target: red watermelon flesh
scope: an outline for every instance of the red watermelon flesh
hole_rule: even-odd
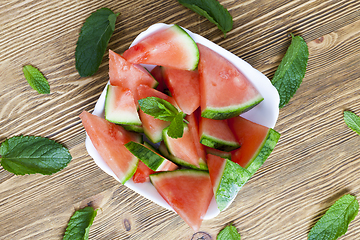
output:
[[[196,44],[193,40],[183,29],[176,25],[173,25],[172,27],[161,29],[141,40],[141,41],[124,52],[123,56],[130,62],[137,64],[149,64],[186,70],[192,70],[196,69],[199,59],[199,53]]]
[[[189,115],[193,113],[200,105],[200,95],[199,80],[199,76],[198,71],[191,71],[181,70],[170,68],[163,68],[164,74],[164,78],[165,82],[169,89],[173,97],[177,103],[179,107],[185,114]]]
[[[198,121],[195,115],[197,114],[197,111],[189,115],[186,116],[186,120],[189,122],[188,127],[193,137],[195,146],[199,157],[205,162],[206,162],[206,154],[204,146],[200,143]]]
[[[143,126],[144,132],[149,139],[154,143],[160,142],[162,139],[162,133],[163,129],[164,129],[170,125],[170,122],[157,119],[152,116],[145,113],[140,109],[139,113],[141,121]],[[165,94],[158,91],[146,85],[141,85],[137,88],[138,94],[138,99],[142,99],[148,97],[157,97],[165,100],[176,106],[174,99],[170,97]]]
[[[131,152],[126,149],[125,144],[130,141],[134,141],[139,142],[141,138],[139,134],[128,132],[121,127],[113,123],[111,123],[102,118],[91,114],[85,111],[83,111],[80,115],[83,125],[94,146],[102,158],[118,178],[123,185],[135,172],[138,164],[138,160]]]
[[[242,112],[246,111],[263,100],[262,96],[247,78],[231,63],[219,54],[208,48],[200,44],[198,44],[200,55],[200,59],[198,68],[200,76],[201,109],[203,118],[204,117],[215,119],[227,119],[238,115]]]
[[[209,174],[204,171],[190,170],[186,169],[169,172],[164,172],[151,175],[150,176],[151,181],[159,193],[165,200],[179,215],[195,232],[199,230],[203,219],[209,206],[213,196],[213,192]]]
[[[133,182],[136,183],[140,183],[149,182],[150,180],[149,175],[150,175],[156,172],[152,170],[148,167],[141,161],[140,160],[136,171],[133,177]]]
[[[222,176],[222,174],[226,165],[226,161],[225,159],[218,156],[212,155],[213,154],[208,154],[207,157],[207,161],[209,172],[210,177],[213,188],[214,193],[216,193],[217,190]]]
[[[120,55],[110,50],[109,51],[109,72],[110,84],[116,86],[120,86],[126,89],[130,89],[133,93],[136,100],[137,98],[136,89],[141,83],[150,87],[155,87],[157,84],[157,82],[146,69],[139,65],[135,65],[129,62]]]
[[[167,86],[166,86],[163,74],[163,67],[159,66],[157,66],[150,71],[151,75],[157,80],[158,84],[159,85],[155,88],[159,91],[164,92],[167,88]]]
[[[233,162],[238,163],[241,167],[246,168],[250,162],[257,153],[262,145],[269,131],[269,128],[255,123],[248,120],[239,116],[234,118],[228,119],[228,123],[234,134],[238,142],[242,145],[241,148],[233,152],[231,159]]]

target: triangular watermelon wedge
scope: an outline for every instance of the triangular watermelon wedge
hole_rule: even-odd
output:
[[[116,53],[109,49],[109,72],[110,84],[116,86],[120,86],[125,89],[130,89],[133,94],[135,99],[137,99],[137,87],[141,84],[146,85],[153,88],[157,86],[157,82],[147,70],[143,67],[139,65],[135,65],[129,62],[120,55]]]
[[[104,119],[84,111],[80,115],[83,125],[95,148],[105,162],[119,179],[122,184],[132,177],[136,170],[138,164],[138,160],[131,152],[126,149],[125,144],[131,141],[139,142],[142,138],[139,134],[128,132],[121,127]]]
[[[207,172],[187,169],[182,169],[169,172],[163,172],[150,175],[150,180],[159,193],[164,199],[179,215],[195,232],[199,230],[200,226],[209,206],[213,196],[213,191],[209,175]]]
[[[201,112],[202,117],[219,120],[234,117],[252,108],[261,102],[264,99],[251,82],[231,63],[219,54],[208,48],[200,44],[198,44],[200,55],[200,59],[198,68],[200,76]]]
[[[130,62],[137,64],[146,64],[157,65],[185,70],[195,70],[198,64],[199,58],[199,54],[197,46],[193,39],[189,36],[187,32],[177,25],[173,25],[173,26],[161,29],[146,37],[136,44],[124,52],[123,56]]]
[[[169,89],[173,98],[174,98],[179,107],[185,114],[189,115],[193,113],[200,105],[200,97],[199,76],[198,71],[191,71],[181,70],[170,68],[163,67],[163,74],[165,82]]]
[[[250,172],[243,168],[239,165],[227,159],[224,159],[218,156],[207,154],[207,162],[212,185],[216,202],[220,211],[224,210],[230,205],[237,195],[242,186],[246,183],[251,176]]]
[[[188,127],[193,137],[195,146],[197,150],[198,155],[203,162],[206,162],[206,154],[204,146],[200,143],[199,130],[199,124],[198,119],[196,115],[199,113],[197,109],[196,111],[191,114],[186,116],[185,118],[189,123],[188,122]]]
[[[274,130],[261,125],[255,123],[239,116],[227,120],[230,128],[233,132],[239,143],[241,144],[241,148],[233,152],[232,155],[231,160],[236,163],[245,168],[253,175],[262,165],[271,153],[280,138],[280,134]]]

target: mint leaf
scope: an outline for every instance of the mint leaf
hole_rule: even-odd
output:
[[[17,175],[33,174],[38,173],[46,175],[50,175],[66,167],[72,158],[68,150],[60,144],[52,140],[46,138],[33,136],[16,136],[6,140],[1,144],[0,151],[0,162],[4,169]]]
[[[301,82],[305,75],[307,64],[309,54],[307,45],[303,38],[299,36],[293,36],[291,33],[292,41],[285,55],[276,71],[274,76],[272,80],[272,83],[278,91],[280,98],[279,108],[283,108],[289,101],[295,93],[300,86]]]
[[[172,121],[173,119],[179,112],[176,107],[175,107],[170,103],[163,99],[155,97],[149,97],[142,99],[138,100],[138,102],[142,111],[147,114],[152,116],[155,118],[165,121]]]
[[[101,63],[104,54],[111,36],[115,28],[116,17],[120,14],[114,14],[110,9],[106,8],[102,8],[91,14],[86,20],[80,32],[77,44],[75,55],[76,64],[76,68],[79,73],[81,77],[91,76],[97,71]]]
[[[86,207],[77,211],[76,211],[70,219],[67,227],[66,230],[63,240],[87,240],[89,236],[89,231],[92,224],[97,214],[97,210],[95,210],[91,207]]]
[[[224,38],[226,37],[226,33],[230,31],[231,30],[233,26],[233,22],[232,17],[225,7],[223,7],[218,1],[214,0],[178,0],[179,3],[186,7],[202,16],[206,17],[209,21],[215,24],[224,34]]]
[[[26,79],[30,86],[40,94],[49,94],[50,92],[50,88],[49,84],[47,80],[40,71],[36,68],[30,65],[27,65],[23,67],[23,72]]]
[[[183,136],[184,128],[183,118],[184,116],[182,112],[181,112],[177,114],[171,122],[168,129],[167,135],[172,138],[176,138],[174,139],[180,138]]]
[[[349,111],[344,111],[344,120],[348,127],[354,131],[358,134],[360,135],[360,117],[356,115],[356,114]]]
[[[319,240],[317,239],[326,240],[334,240],[346,233],[349,224],[356,216],[358,214],[359,204],[356,197],[348,194],[342,197],[333,205],[329,209],[325,214],[315,225],[311,230],[308,236],[308,240]]]
[[[233,225],[229,225],[222,230],[221,230],[217,236],[216,240],[240,240],[241,238],[240,234],[237,231],[236,227],[232,226]]]

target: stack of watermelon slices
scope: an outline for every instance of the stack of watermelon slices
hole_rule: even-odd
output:
[[[120,55],[110,50],[109,55],[109,70],[110,84],[107,88],[105,107],[105,119],[83,112],[80,116],[87,133],[99,154],[123,184],[132,177],[135,183],[151,182],[162,197],[184,220],[194,231],[198,230],[214,195],[220,211],[228,207],[240,189],[264,162],[274,148],[280,136],[276,131],[242,118],[238,115],[249,110],[261,102],[263,98],[254,86],[239,70],[226,59],[210,49],[200,44],[196,44],[190,36],[180,27],[173,25],[147,37]],[[167,135],[169,123],[155,118],[142,112],[137,101],[147,97],[157,97],[168,101],[185,114],[188,124],[184,124],[184,136],[175,140]],[[157,65],[150,73],[139,64],[148,64]],[[143,141],[140,132],[144,134],[151,144]]]

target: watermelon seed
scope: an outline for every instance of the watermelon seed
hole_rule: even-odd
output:
[[[204,232],[199,232],[195,233],[191,239],[192,240],[211,240],[212,238],[208,233]]]
[[[126,219],[124,221],[124,226],[126,230],[126,231],[130,231],[131,230],[131,226],[129,221],[130,220]]]

